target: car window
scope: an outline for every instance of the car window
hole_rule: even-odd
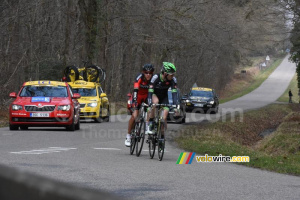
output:
[[[212,91],[203,91],[195,90],[191,90],[190,95],[191,96],[207,97],[213,97],[213,95]]]
[[[96,88],[73,88],[72,91],[74,93],[78,93],[82,96],[97,96],[97,93]]]
[[[68,96],[67,89],[65,86],[37,86],[32,85],[23,87],[19,97],[66,97]]]

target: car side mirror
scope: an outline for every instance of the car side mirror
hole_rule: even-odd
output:
[[[78,93],[74,93],[72,98],[74,99],[78,99],[82,96]]]
[[[130,93],[128,93],[127,96],[129,98],[131,98],[132,94]]]
[[[107,97],[108,96],[104,93],[101,93],[100,97],[103,98],[103,97]]]
[[[14,92],[13,92],[9,94],[9,97],[14,98],[18,97],[16,96],[18,95]]]

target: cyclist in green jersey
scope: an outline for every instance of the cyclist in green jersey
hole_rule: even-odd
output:
[[[168,97],[168,89],[171,88],[172,90],[173,103],[174,105],[178,105],[177,93],[177,81],[175,77],[176,69],[175,65],[173,63],[167,62],[163,62],[161,73],[157,74],[154,75],[151,80],[149,85],[148,98],[148,103],[149,105],[156,104],[169,104]],[[154,109],[152,109],[148,115],[148,117],[146,129],[146,134],[153,134],[152,129],[152,124],[154,117]],[[169,110],[169,108],[165,107],[164,115],[163,116],[165,124],[165,130],[167,127],[167,118]],[[176,108],[174,112],[177,112]]]

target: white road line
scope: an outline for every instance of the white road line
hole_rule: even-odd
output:
[[[71,148],[55,147],[50,147],[48,148],[36,149],[28,151],[11,152],[9,153],[16,154],[27,154],[27,155],[29,154],[36,155],[52,153],[59,153],[63,151],[65,151],[74,150],[78,148]]]
[[[120,150],[122,149],[114,148],[93,148],[96,150]]]
[[[78,148],[70,148],[56,147],[49,147],[49,149],[58,150],[65,151],[70,150],[74,150]]]
[[[46,151],[42,152],[37,153],[39,152],[24,152],[20,151],[22,152],[11,152],[9,153],[18,154],[30,154],[37,155],[51,153],[58,153],[61,151],[44,152]]]

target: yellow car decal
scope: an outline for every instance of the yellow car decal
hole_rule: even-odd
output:
[[[209,88],[196,87],[192,88],[192,90],[203,91],[213,91],[211,90],[213,89]]]

